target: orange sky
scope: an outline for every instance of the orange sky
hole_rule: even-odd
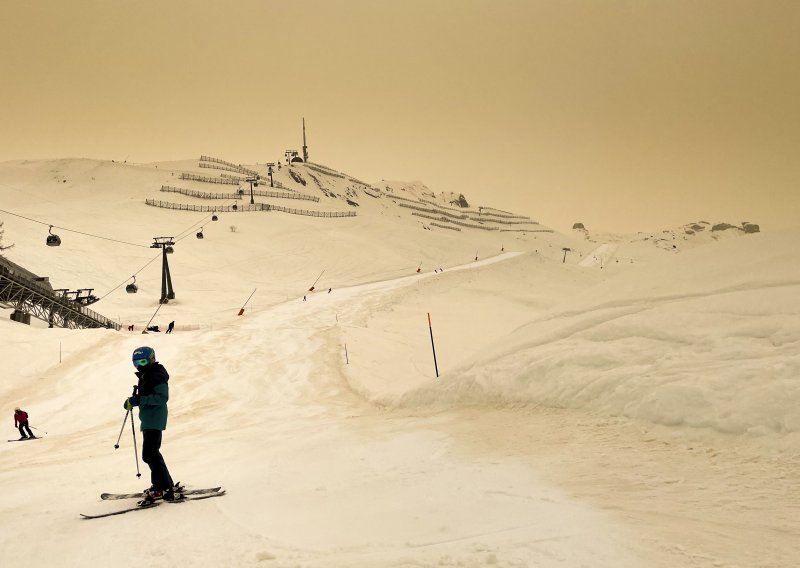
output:
[[[207,154],[242,163],[276,161],[287,148],[301,149],[301,118],[306,117],[311,159],[369,181],[384,179],[420,180],[436,191],[463,192],[473,205],[490,205],[523,213],[563,231],[579,220],[589,228],[621,231],[656,230],[698,220],[760,223],[763,230],[800,225],[800,6],[798,1],[401,0],[209,1],[0,0],[5,26],[0,38],[0,161],[25,158],[84,157],[142,162],[192,158]]]

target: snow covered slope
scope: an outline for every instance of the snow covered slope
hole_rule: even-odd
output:
[[[223,185],[180,179],[182,174],[217,175],[195,161],[145,164],[60,160],[0,163],[0,205],[7,256],[61,288],[92,288],[101,299],[91,308],[137,331],[47,329],[0,320],[1,351],[7,372],[0,386],[3,412],[22,406],[45,439],[0,447],[0,486],[6,488],[0,538],[0,565],[61,566],[416,566],[791,566],[800,555],[796,509],[800,335],[800,265],[795,254],[800,234],[750,234],[671,249],[629,239],[603,249],[607,262],[587,262],[603,243],[551,232],[533,212],[503,212],[436,192],[419,183],[367,182],[316,164],[283,167],[273,176],[283,189],[320,198],[302,203],[305,211],[357,213],[336,219],[277,211],[248,211],[250,184],[241,182],[242,199],[210,199],[160,190],[164,185],[206,192],[227,192]],[[116,506],[97,499],[101,491],[131,491],[148,486],[147,473],[137,479],[129,424],[123,430],[120,450],[113,450],[125,414],[120,407],[135,380],[129,353],[138,345],[151,345],[170,373],[170,416],[162,450],[174,477],[193,486],[224,484],[227,496],[87,522],[76,517]],[[161,256],[149,244],[158,236],[176,236],[175,253],[168,257],[176,298],[160,306]],[[179,211],[145,205],[147,199],[194,205],[220,204],[217,222],[206,211]],[[163,329],[174,319],[176,333],[139,333],[150,318]],[[59,248],[43,244],[50,224],[63,240]],[[286,206],[289,198],[255,196],[256,203]],[[124,293],[135,273],[139,293]],[[236,314],[255,288],[243,316]]]

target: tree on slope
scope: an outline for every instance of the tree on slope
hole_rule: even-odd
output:
[[[3,240],[4,229],[1,227],[3,227],[3,223],[4,222],[0,221],[0,256],[4,250],[11,248],[15,245],[12,244],[7,246],[3,246],[2,242]]]

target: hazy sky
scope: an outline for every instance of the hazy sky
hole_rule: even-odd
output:
[[[580,220],[590,229],[655,230],[698,220],[760,223],[763,230],[800,225],[800,1],[425,0],[179,1],[0,0],[4,28],[0,38],[0,161],[25,158],[84,157],[142,162],[195,158],[203,153],[242,163],[274,161],[302,145],[301,118],[306,118],[310,158],[365,180],[420,180],[436,191],[463,192],[471,204],[495,206],[523,213],[562,230]]]

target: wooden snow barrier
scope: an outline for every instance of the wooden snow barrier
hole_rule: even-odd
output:
[[[457,219],[467,219],[467,215],[464,214],[458,215],[453,214],[442,210],[419,206],[406,203],[397,203],[398,206],[410,209],[427,213],[433,213],[438,214],[442,216],[451,217]]]
[[[167,192],[176,193],[193,197],[196,197],[204,199],[242,199],[242,195],[238,193],[213,193],[187,189],[170,186],[166,186],[162,185],[160,192]]]
[[[198,181],[206,183],[222,184],[233,185],[237,185],[240,183],[236,180],[231,178],[227,178],[203,176],[195,174],[185,172],[180,174],[180,179],[185,180]]]
[[[176,210],[200,212],[242,212],[265,211],[278,211],[290,214],[301,215],[313,217],[333,218],[352,217],[356,217],[356,211],[351,211],[338,212],[332,211],[317,211],[283,207],[277,205],[260,203],[252,204],[238,204],[223,206],[198,205],[194,204],[176,203],[150,199],[145,200],[146,205]]]
[[[205,199],[241,199],[249,192],[239,193],[213,193],[161,185],[161,192],[170,192]],[[319,202],[320,197],[300,193],[293,191],[254,190],[251,193],[256,196],[287,199],[304,200]]]
[[[259,173],[243,166],[239,164],[235,164],[231,162],[208,156],[201,155],[200,162],[206,162],[226,167],[224,168],[215,168],[218,169],[225,169],[228,171],[232,171],[244,174],[248,176],[259,177]],[[208,165],[204,166],[200,163],[200,167],[214,167]]]
[[[461,228],[443,225],[435,222],[430,222],[429,225],[434,226],[439,228],[443,228],[461,232]]]
[[[238,173],[243,173],[240,168],[216,163],[211,163],[201,162],[197,164],[201,168],[221,170],[226,171]]]

